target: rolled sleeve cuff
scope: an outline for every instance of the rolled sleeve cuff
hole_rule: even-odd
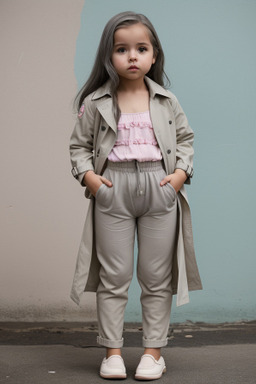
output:
[[[82,186],[86,186],[85,185],[83,182],[85,173],[89,171],[89,170],[93,170],[92,168],[88,169],[85,169],[81,167],[73,167],[71,170],[71,172],[74,178],[75,178],[79,181]]]
[[[194,173],[193,167],[189,165],[182,162],[183,161],[178,161],[176,164],[175,169],[182,169],[186,174],[188,178],[192,178]]]

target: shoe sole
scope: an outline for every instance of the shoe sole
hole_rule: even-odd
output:
[[[138,380],[151,380],[160,379],[162,376],[162,374],[166,373],[167,369],[166,371],[166,367],[165,367],[160,375],[143,376],[141,375],[135,375],[135,379]]]
[[[105,379],[125,379],[127,378],[127,374],[111,375],[111,374],[109,375],[100,373],[100,376]]]

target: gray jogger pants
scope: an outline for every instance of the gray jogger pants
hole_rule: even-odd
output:
[[[131,162],[109,163],[103,175],[113,183],[111,189],[102,183],[96,194],[95,200],[95,226],[97,255],[101,265],[100,272],[100,281],[97,293],[97,304],[99,335],[97,339],[98,343],[108,348],[120,348],[123,344],[123,334],[124,312],[128,297],[128,290],[133,274],[135,230],[137,230],[138,250],[137,276],[141,289],[142,320],[143,328],[143,346],[150,348],[159,348],[167,345],[167,336],[169,325],[172,299],[171,278],[172,257],[175,245],[177,218],[177,194],[169,182],[161,187],[160,182],[166,175],[161,161],[153,162]]]

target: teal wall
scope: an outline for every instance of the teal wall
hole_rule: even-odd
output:
[[[191,185],[187,188],[192,209],[196,254],[205,290],[191,293],[191,303],[179,308],[173,305],[172,322],[180,322],[188,320],[195,321],[218,322],[246,320],[256,320],[256,285],[255,281],[256,261],[255,189],[256,98],[256,0],[149,0],[131,1],[115,0],[86,0],[82,11],[80,32],[77,41],[77,47],[75,59],[75,72],[79,88],[89,74],[102,31],[108,19],[118,12],[129,10],[143,13],[148,16],[157,30],[166,55],[166,71],[171,80],[171,91],[175,93],[184,109],[195,132],[195,174]],[[126,315],[126,321],[140,321],[141,316],[139,298],[140,291],[135,277],[131,285]]]

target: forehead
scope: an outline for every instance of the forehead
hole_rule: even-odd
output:
[[[151,43],[148,28],[144,25],[140,23],[139,23],[128,26],[125,26],[121,27],[115,31],[114,38],[114,42],[115,44],[119,43],[123,43],[130,44],[139,42],[140,43],[144,42],[149,43]]]

